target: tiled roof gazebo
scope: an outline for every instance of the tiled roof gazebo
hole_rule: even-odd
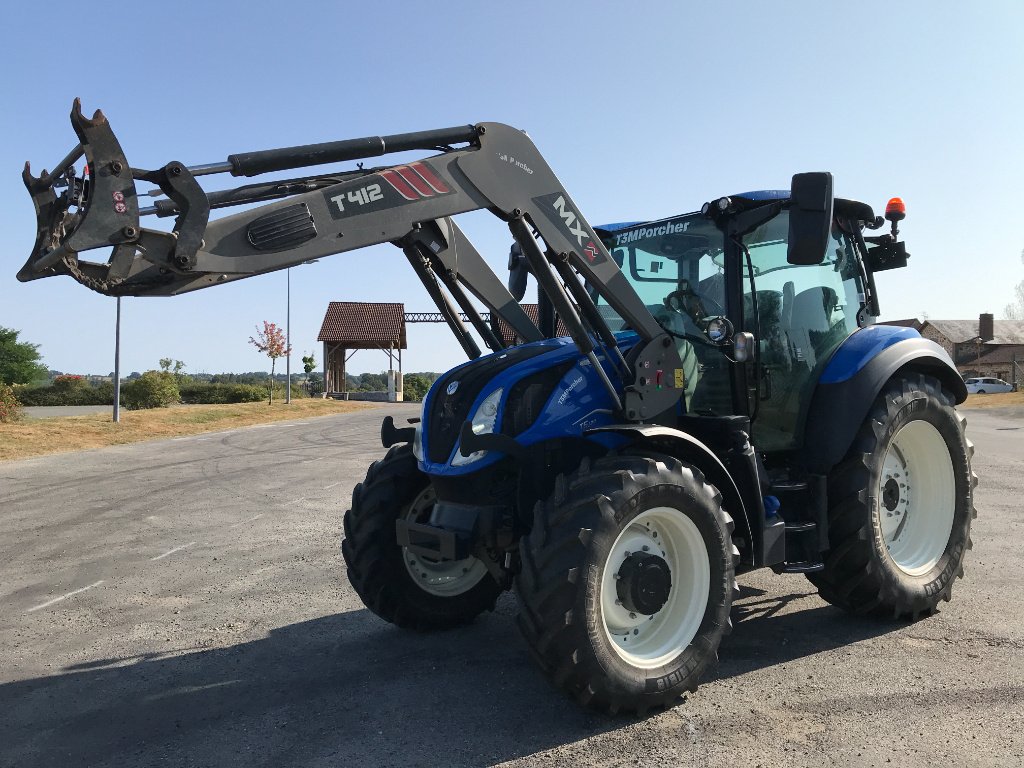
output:
[[[397,399],[401,400],[401,350],[407,348],[404,303],[329,302],[318,339],[324,346],[325,393],[329,396],[347,393],[346,363],[357,350],[379,349],[387,353],[389,360],[389,371],[393,371],[396,355],[398,364],[395,387]]]
[[[498,320],[498,332],[504,344],[509,345],[521,344],[523,342],[509,325],[499,317]],[[521,306],[534,325],[540,327],[539,310],[538,304],[534,303],[522,303]],[[560,316],[557,321],[557,326],[556,335],[561,336],[568,336],[569,332]]]

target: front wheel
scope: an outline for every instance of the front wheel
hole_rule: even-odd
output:
[[[956,413],[951,397],[933,377],[919,375],[891,380],[876,400],[847,457],[829,476],[829,549],[824,558],[825,570],[808,575],[826,601],[857,613],[879,612],[912,619],[933,613],[940,599],[950,600],[954,579],[963,576],[963,560],[971,547],[970,530],[974,513],[973,490],[977,480],[970,467],[973,447],[964,435],[965,420]]]
[[[493,607],[502,589],[489,574],[483,562],[472,556],[460,561],[443,561],[415,554],[397,543],[396,521],[426,522],[435,503],[435,496],[428,477],[419,470],[409,445],[391,447],[385,458],[371,465],[364,481],[354,488],[351,509],[345,513],[342,550],[350,582],[366,606],[380,617],[401,627],[424,630],[449,628],[467,623],[480,613]]]
[[[515,583],[520,602],[519,625],[536,658],[554,683],[590,707],[611,712],[622,710],[639,712],[673,703],[684,691],[695,691],[701,674],[714,661],[723,634],[727,631],[734,583],[734,548],[731,541],[732,520],[722,508],[720,495],[696,469],[671,458],[621,455],[583,463],[576,472],[558,478],[551,498],[537,505],[533,528],[521,544],[522,569]]]

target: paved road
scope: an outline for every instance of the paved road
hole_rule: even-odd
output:
[[[817,599],[804,578],[758,573],[745,576],[734,611],[736,630],[723,645],[720,664],[698,692],[678,707],[643,720],[601,717],[582,711],[548,686],[532,665],[514,627],[512,597],[465,631],[422,636],[397,630],[364,610],[343,576],[337,551],[341,512],[368,462],[381,453],[374,436],[383,414],[412,415],[416,406],[389,406],[368,412],[0,464],[0,766],[447,766],[505,764],[529,766],[691,765],[700,766],[1021,766],[1024,762],[1024,578],[1021,570],[1024,421],[989,412],[968,412],[982,482],[969,573],[937,617],[912,625],[848,617]]]
[[[99,413],[108,413],[112,414],[113,405],[95,405],[91,406],[36,406],[26,407],[23,409],[27,417],[38,419],[61,417],[89,415]]]

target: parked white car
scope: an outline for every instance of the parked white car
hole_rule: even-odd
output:
[[[969,394],[1001,393],[1013,391],[1013,386],[1005,381],[996,378],[986,377],[968,378],[965,383]]]

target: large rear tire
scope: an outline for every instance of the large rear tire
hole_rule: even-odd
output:
[[[931,376],[911,375],[892,379],[875,401],[846,458],[829,474],[829,551],[824,555],[825,570],[807,575],[827,602],[857,613],[873,612],[914,619],[934,612],[940,599],[950,600],[954,580],[963,576],[963,560],[971,547],[970,528],[974,517],[973,490],[978,480],[970,468],[974,447],[965,437],[966,420],[955,411],[953,397]]]
[[[472,556],[456,562],[436,560],[411,553],[397,543],[396,521],[402,518],[421,523],[428,518],[435,499],[428,477],[419,470],[409,445],[393,446],[384,458],[369,467],[365,480],[353,489],[352,508],[345,513],[342,549],[349,580],[367,608],[382,618],[401,627],[419,630],[443,629],[466,624],[483,611],[492,610],[501,589],[480,560]]]
[[[522,569],[515,582],[520,603],[519,626],[536,659],[555,685],[592,708],[613,713],[622,710],[640,713],[674,703],[684,692],[695,691],[703,671],[716,660],[721,637],[728,631],[735,567],[731,517],[722,509],[720,495],[698,470],[669,457],[619,455],[585,462],[574,473],[558,477],[551,497],[536,506],[533,528],[521,544]]]

